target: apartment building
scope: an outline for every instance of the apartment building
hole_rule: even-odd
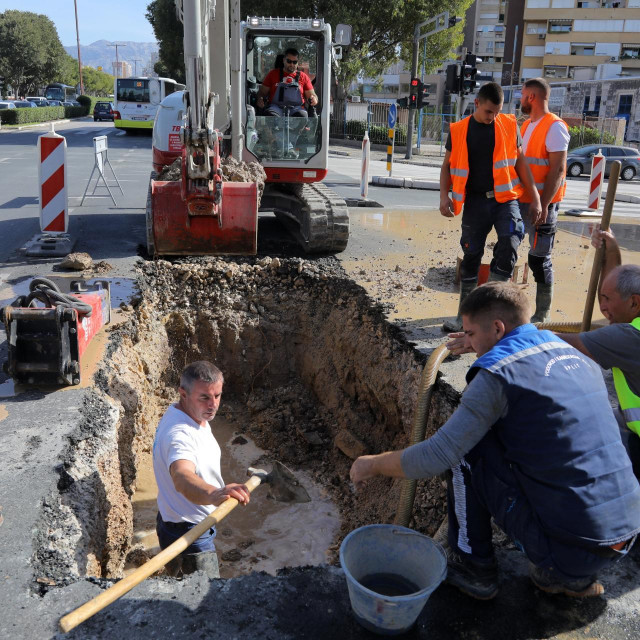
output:
[[[532,77],[544,76],[548,79],[586,81],[640,75],[640,0],[525,0],[521,79],[525,80]]]
[[[113,75],[116,77],[125,78],[131,77],[132,73],[132,66],[127,62],[121,60],[117,62],[112,62]]]
[[[483,60],[478,65],[479,79],[486,81],[492,80],[505,85],[518,82],[520,65],[520,48],[519,44],[522,40],[524,0],[477,0],[467,10],[465,22],[463,47],[479,56]],[[515,43],[515,61],[513,57]]]

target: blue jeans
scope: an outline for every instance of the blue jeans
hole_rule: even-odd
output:
[[[604,552],[611,555],[606,557],[584,547],[570,545],[547,535],[525,495],[521,491],[516,478],[505,458],[502,446],[493,433],[489,432],[462,460],[448,475],[448,542],[452,548],[479,560],[491,558],[493,554],[491,519],[513,540],[517,548],[524,552],[533,564],[552,572],[564,583],[584,579],[594,579],[598,571],[626,554],[631,543],[622,551],[616,551],[605,548]]]
[[[551,203],[548,208],[547,218],[544,224],[534,226],[528,211],[529,203],[519,203],[520,211],[529,240],[530,247],[528,257],[528,264],[532,271],[536,283],[553,284],[553,268],[551,258],[551,254],[554,244],[557,227],[557,222],[559,203]]]
[[[195,526],[196,524],[184,522],[176,523],[163,521],[158,512],[156,520],[156,531],[158,536],[160,547],[163,550]],[[215,551],[214,539],[216,534],[215,527],[212,527],[198,538],[186,549],[182,553],[182,555],[188,555],[211,551]]]
[[[463,281],[476,281],[484,252],[486,239],[493,227],[497,232],[498,240],[493,250],[493,258],[490,265],[490,271],[504,277],[510,278],[517,260],[517,250],[524,236],[524,228],[517,200],[501,203],[493,198],[488,198],[483,194],[467,193],[462,214],[462,231],[460,243],[464,254],[460,269],[460,274]]]

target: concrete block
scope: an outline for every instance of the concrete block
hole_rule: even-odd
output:
[[[65,256],[71,252],[75,243],[75,238],[72,238],[70,234],[64,233],[55,234],[43,233],[39,233],[27,242],[24,248],[27,256],[34,257],[58,257]]]

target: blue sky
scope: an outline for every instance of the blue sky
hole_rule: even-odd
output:
[[[154,42],[155,38],[151,26],[145,17],[146,10],[149,0],[77,0],[80,41],[81,45],[88,45],[98,40],[148,42]],[[64,46],[76,45],[74,0],[15,0],[8,2],[0,0],[0,12],[10,9],[32,12],[48,16],[56,26],[60,40]]]

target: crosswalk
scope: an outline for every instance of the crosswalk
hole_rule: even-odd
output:
[[[122,136],[127,135],[125,131],[117,129],[109,129],[104,127],[102,128],[83,128],[79,129],[69,132],[64,132],[65,136],[66,135],[70,134],[78,136],[86,136],[95,137],[100,135],[113,136]]]

